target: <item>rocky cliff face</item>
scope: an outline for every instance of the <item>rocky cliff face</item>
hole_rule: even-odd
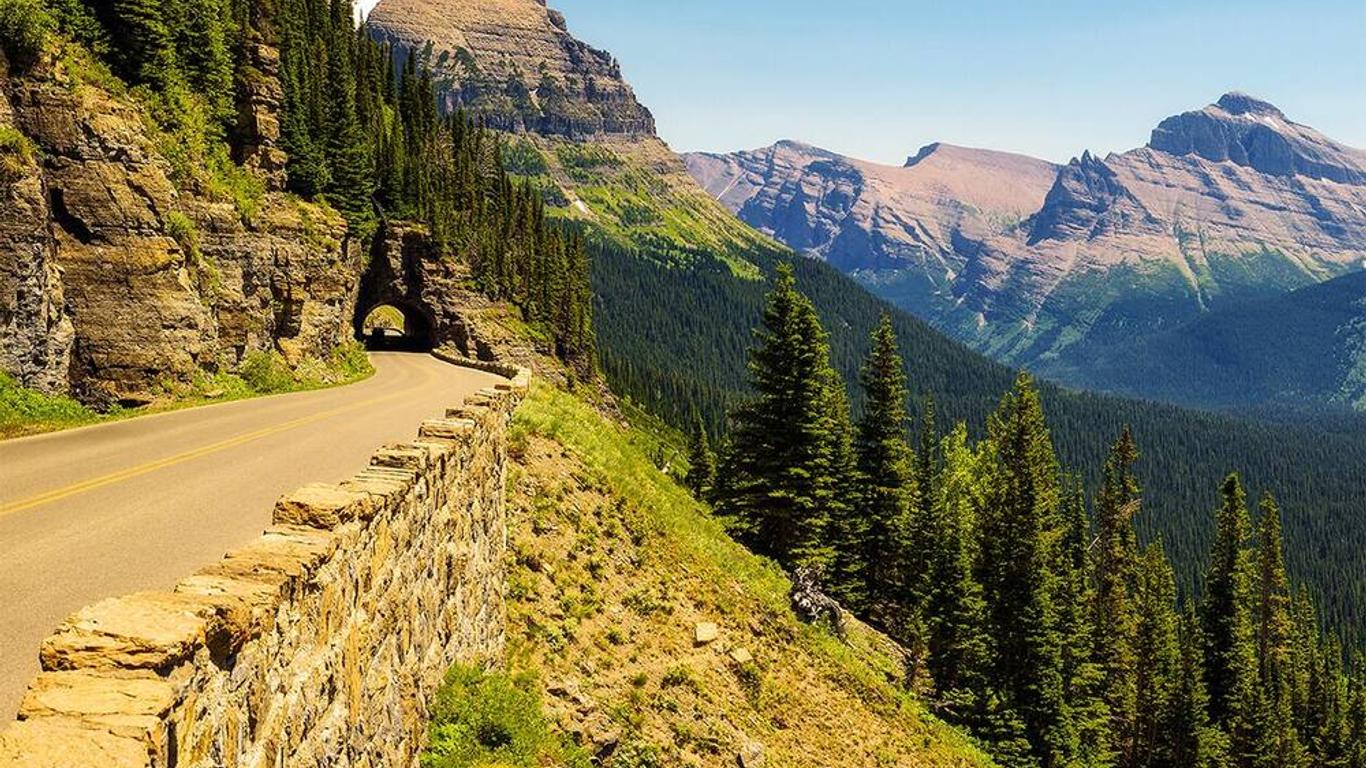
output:
[[[231,203],[191,189],[178,189],[138,106],[82,79],[59,60],[49,58],[21,76],[8,73],[0,61],[0,128],[20,150],[8,152],[0,185],[0,315],[0,365],[23,385],[51,392],[70,392],[95,405],[143,397],[165,379],[188,379],[198,371],[230,367],[252,350],[278,349],[293,360],[324,355],[349,336],[360,261],[357,249],[348,243],[344,222],[335,214],[268,191],[248,220]],[[271,187],[279,156],[272,143],[270,100],[262,97],[251,110],[261,135],[250,151]]]
[[[448,109],[462,107],[485,115],[494,128],[576,138],[605,134],[654,135],[654,117],[636,99],[611,54],[594,48],[569,35],[563,14],[547,8],[543,0],[381,0],[367,19],[372,34],[378,39],[418,53],[433,70]]]
[[[949,182],[911,194],[879,194],[870,179],[905,174],[900,190],[908,190],[916,170],[944,152],[930,147],[904,168],[868,172],[868,164],[788,144],[756,152],[689,157],[689,169],[716,197],[750,223],[859,276],[875,290],[977,347],[1003,360],[1065,375],[1103,348],[1177,326],[1214,309],[1327,280],[1366,265],[1366,152],[1346,147],[1290,119],[1269,103],[1233,92],[1207,108],[1163,120],[1146,147],[1101,158],[1088,153],[1041,178],[1042,163],[1020,160],[991,168],[979,155],[942,169]]]
[[[1052,164],[1024,156],[938,144],[928,145],[902,167],[885,166],[849,158],[796,142],[784,141],[767,148],[728,155],[686,154],[686,166],[703,187],[748,223],[799,250],[816,254],[845,271],[918,269],[940,274],[962,270],[964,260],[958,246],[967,241],[977,242],[1008,230],[1040,206],[1057,170]]]

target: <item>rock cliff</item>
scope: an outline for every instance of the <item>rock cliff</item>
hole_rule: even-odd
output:
[[[1345,146],[1288,118],[1270,103],[1232,92],[1211,106],[1163,120],[1145,147],[1101,158],[1088,152],[1061,168],[1025,159],[995,163],[996,153],[975,153],[944,166],[936,187],[915,181],[917,169],[954,155],[934,144],[901,169],[880,167],[788,142],[756,152],[689,156],[689,169],[709,191],[744,220],[863,279],[874,290],[996,358],[1066,376],[1104,348],[1167,329],[1243,300],[1267,297],[1342,275],[1366,265],[1366,152]]]
[[[960,246],[967,241],[978,242],[1009,229],[1041,205],[1057,170],[1053,164],[1025,156],[939,144],[927,145],[903,167],[885,166],[849,158],[797,142],[785,141],[763,149],[724,155],[694,153],[684,156],[688,168],[701,185],[751,225],[796,249],[818,255],[843,270],[927,269],[932,272],[959,271],[964,266]]]
[[[23,385],[49,392],[70,392],[96,405],[143,397],[166,379],[188,379],[198,371],[230,367],[252,350],[278,349],[293,360],[325,355],[349,336],[360,264],[359,249],[348,240],[343,219],[325,208],[296,202],[279,192],[281,161],[268,51],[260,53],[266,60],[261,85],[242,111],[254,138],[245,143],[248,165],[260,169],[264,191],[248,215],[225,196],[177,183],[141,108],[127,96],[117,95],[58,57],[49,56],[22,75],[11,73],[0,60],[0,131],[7,137],[0,195],[0,365]]]
[[[415,51],[431,66],[448,109],[462,107],[482,114],[498,129],[579,138],[603,134],[654,135],[653,115],[637,101],[613,57],[572,37],[562,14],[546,7],[543,0],[381,0],[368,17],[369,30],[377,39],[393,43],[397,48]]]

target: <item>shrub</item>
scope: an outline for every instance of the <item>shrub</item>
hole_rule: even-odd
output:
[[[165,228],[167,236],[171,237],[192,260],[199,260],[199,234],[196,226],[185,214],[179,211],[170,211],[165,218]]]
[[[296,383],[293,372],[284,357],[277,352],[256,351],[246,354],[238,367],[238,374],[254,392],[265,394],[283,392],[293,389]]]
[[[662,768],[664,763],[659,749],[655,746],[639,742],[630,742],[620,747],[614,754],[610,762],[611,768]]]
[[[46,46],[48,37],[56,28],[56,22],[40,0],[0,0],[0,45],[11,62],[20,67],[27,67],[37,60]]]
[[[0,182],[13,182],[30,170],[36,161],[37,151],[32,142],[18,130],[10,126],[0,126]]]
[[[521,766],[527,768],[548,764],[587,767],[587,759],[552,733],[542,710],[534,679],[525,675],[514,677],[508,674],[467,665],[457,665],[450,670],[433,706],[428,748],[421,757],[422,768],[472,768],[476,766]]]
[[[331,354],[330,366],[336,376],[342,381],[347,381],[367,376],[373,373],[374,369],[363,345],[355,341],[347,341],[334,348]]]

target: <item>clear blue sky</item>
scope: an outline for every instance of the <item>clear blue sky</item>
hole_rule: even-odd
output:
[[[1243,90],[1277,104],[1293,120],[1313,126],[1352,146],[1366,148],[1366,0],[1117,1],[857,0],[550,0],[550,5],[565,12],[574,35],[616,54],[642,101],[656,113],[661,135],[677,150],[729,150],[762,146],[782,138],[796,138],[867,159],[898,163],[923,144],[936,141],[1011,150],[1062,162],[1086,149],[1103,154],[1139,146],[1162,117],[1208,104],[1227,90]]]

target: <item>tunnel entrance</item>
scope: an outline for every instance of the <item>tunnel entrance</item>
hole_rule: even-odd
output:
[[[382,303],[374,306],[362,313],[357,313],[357,338],[363,342],[367,349],[424,352],[432,350],[435,345],[431,320],[422,309],[397,303]]]

